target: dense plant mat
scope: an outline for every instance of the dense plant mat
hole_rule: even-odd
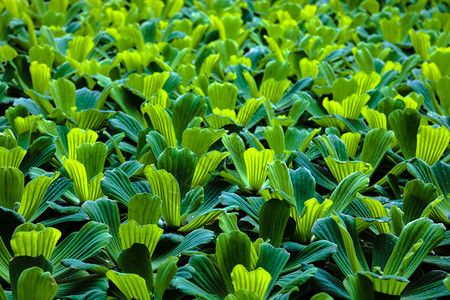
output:
[[[145,0],[116,1],[88,0],[0,0],[0,105],[4,113],[0,118],[0,299],[224,299],[228,300],[249,299],[433,299],[450,297],[450,172],[450,22],[449,1],[349,0],[345,1]]]

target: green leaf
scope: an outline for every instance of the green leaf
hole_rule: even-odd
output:
[[[202,186],[208,181],[211,176],[211,172],[214,172],[222,161],[225,158],[230,154],[226,152],[221,154],[219,151],[211,151],[202,156],[198,161],[193,175],[191,187],[192,189],[196,186]]]
[[[128,220],[132,220],[136,221],[140,225],[157,224],[160,218],[161,214],[161,209],[162,201],[158,196],[154,196],[147,193],[143,193],[134,195],[130,200],[128,204]]]
[[[227,300],[257,300],[262,298],[259,295],[252,291],[242,289],[237,291],[232,294],[226,295],[228,296],[223,299]]]
[[[374,199],[367,197],[363,197],[360,195],[358,195],[358,199],[362,201],[369,211],[371,219],[372,218],[379,218],[388,217],[386,210],[380,202]],[[380,233],[389,233],[390,231],[388,224],[384,223],[380,223],[376,222],[375,226]]]
[[[432,249],[433,249],[445,238],[445,227],[441,224],[435,224],[430,220],[426,218],[421,218],[407,224],[402,231],[396,244],[391,256],[388,261],[384,270],[384,274],[389,275],[398,275],[406,278],[410,277]],[[416,248],[414,252],[410,252],[412,248]]]
[[[248,185],[251,189],[256,191],[260,189],[263,185],[266,179],[267,175],[267,164],[273,161],[274,157],[274,151],[265,149],[266,150],[259,151],[254,148],[248,148],[244,153],[244,159],[246,167],[248,181]]]
[[[318,240],[306,246],[301,245],[296,243],[286,243],[285,246],[291,253],[291,255],[282,272],[284,274],[289,273],[296,270],[301,268],[303,264],[310,264],[317,261],[326,260],[331,257],[331,255],[335,253],[337,248],[337,245],[333,243],[326,240]]]
[[[419,127],[420,119],[420,114],[416,110],[410,109],[406,109],[402,110],[396,110],[391,113],[388,118],[389,124],[394,132],[399,145],[404,157],[408,159],[415,157],[416,153],[417,141],[417,136]]]
[[[450,132],[447,128],[443,126],[436,128],[429,126],[419,126],[417,137],[417,146],[415,156],[416,157],[424,160],[428,165],[433,166],[441,157],[447,148],[449,144],[450,140]]]
[[[438,270],[434,270],[425,274],[413,282],[410,283],[405,289],[402,294],[402,299],[412,300],[427,299],[444,298],[450,296],[450,291],[446,285],[446,278],[450,278],[448,274],[442,271]]]
[[[222,110],[227,109],[234,110],[238,94],[238,90],[235,85],[228,82],[222,84],[215,82],[208,86],[208,96],[210,104],[212,109],[216,108],[216,107]]]
[[[37,257],[43,255],[47,260],[51,255],[57,242],[61,236],[61,232],[54,228],[49,227],[47,228],[41,224],[35,225],[31,223],[25,223],[17,227],[10,241],[12,250],[15,256],[24,256]]]
[[[294,159],[295,167],[304,167],[310,173],[317,184],[330,190],[335,189],[337,185],[337,184],[330,179],[326,176],[312,163],[310,161],[304,153],[300,152],[295,152],[297,153],[297,155]]]
[[[228,234],[223,233],[217,238],[216,247],[216,253],[217,263],[222,277],[229,293],[233,291],[231,273],[235,266],[239,264],[243,265],[246,269],[250,269],[251,256],[252,248],[252,244],[249,238],[246,234],[239,231],[234,231]]]
[[[282,288],[281,292],[285,295],[290,291],[296,290],[302,285],[308,281],[311,277],[313,277],[317,270],[316,268],[311,268],[307,270],[306,271],[300,270],[293,272],[283,276],[277,281],[277,285],[281,287]]]
[[[207,104],[206,106],[206,101],[203,97],[199,96],[195,96],[192,94],[188,93],[179,97],[175,102],[173,106],[173,114],[172,118],[176,139],[177,141],[182,142],[182,137],[183,131],[187,128],[190,122],[196,117],[202,117],[206,112]],[[169,143],[168,141],[169,146],[176,146]]]
[[[230,134],[232,135],[226,135],[222,137],[222,142],[230,154],[230,156],[240,177],[244,184],[248,185],[247,173],[246,164],[244,158],[244,154],[246,151],[244,143],[240,137],[235,133]]]
[[[256,269],[261,268],[265,270],[270,274],[271,278],[270,282],[266,290],[264,297],[264,300],[268,298],[272,289],[289,258],[289,254],[285,249],[276,248],[271,245],[267,243],[264,243],[259,245],[259,253],[257,262],[255,267]]]
[[[101,181],[101,188],[105,195],[117,200],[126,206],[128,206],[129,201],[133,196],[137,194],[136,190],[131,184],[129,179],[127,175],[123,170],[117,168],[111,171],[109,170],[105,172],[105,176]]]
[[[33,142],[29,147],[25,156],[22,161],[19,168],[26,176],[32,167],[39,167],[51,159],[52,159],[56,152],[56,146],[51,137],[42,136],[33,141]]]
[[[60,108],[68,116],[70,112],[70,108],[76,106],[75,101],[76,97],[75,93],[76,87],[75,89],[75,84],[71,81],[64,78],[60,78],[57,80],[52,80],[49,85],[51,94],[56,107]]]
[[[297,211],[293,213],[294,219],[296,216],[296,226],[294,235],[296,239],[303,243],[309,242],[313,236],[311,230],[315,222],[319,219],[323,217],[325,212],[332,206],[332,202],[328,198],[321,204],[314,198],[304,201],[302,213],[299,217]]]
[[[180,226],[181,222],[180,217],[180,204],[181,200],[179,187],[177,181],[174,176],[165,170],[160,170],[156,171],[152,165],[145,168],[144,173],[149,183],[152,190],[153,194],[159,196],[162,201],[162,214],[165,221],[169,226]]]
[[[152,291],[154,285],[153,280],[153,275],[151,261],[151,256],[146,245],[135,243],[131,247],[124,250],[117,258],[118,264],[121,269],[123,273],[132,273],[140,276],[145,279],[148,291]]]
[[[403,204],[402,208],[405,213],[404,220],[406,224],[412,221],[420,218],[423,212],[428,205],[434,200],[438,197],[438,195],[436,187],[430,183],[426,184],[419,180],[412,180],[405,185],[403,199]]]
[[[258,268],[253,271],[249,272],[243,265],[237,264],[233,269],[231,273],[231,280],[235,291],[244,290],[251,291],[255,293],[261,298],[263,298],[269,285],[271,278],[271,274],[262,268]]]
[[[188,266],[192,268],[185,269],[189,276],[189,280],[180,276],[176,276],[173,281],[173,285],[184,293],[193,296],[200,296],[206,299],[224,299],[228,294],[223,281],[219,273],[211,261],[211,260],[204,256],[195,255],[190,258]]]
[[[129,87],[138,91],[147,99],[151,97],[160,89],[162,89],[170,74],[166,72],[160,73],[156,72],[150,75],[144,74],[133,74],[128,77],[127,84]]]
[[[153,126],[157,132],[158,131],[166,140],[168,146],[175,147],[177,146],[175,133],[174,124],[172,120],[166,111],[160,106],[153,106],[149,105],[146,112],[149,116]],[[180,139],[181,141],[181,136]]]
[[[322,240],[327,240],[334,243],[338,246],[337,251],[333,256],[333,258],[340,269],[346,276],[348,276],[358,271],[368,271],[369,269],[366,261],[363,255],[361,247],[357,236],[355,220],[353,218],[342,215],[340,216],[334,216],[318,220],[314,225],[312,231],[315,236]]]
[[[330,197],[330,199],[333,203],[329,208],[324,214],[325,217],[330,216],[333,211],[338,212],[343,212],[344,210],[350,203],[356,197],[357,193],[361,193],[365,191],[369,184],[369,178],[361,172],[357,172],[348,176],[342,181],[340,183],[333,192]]]
[[[33,267],[23,271],[19,278],[17,286],[17,300],[23,300],[27,299],[32,300],[52,300],[56,294],[57,290],[57,285],[56,281],[52,278],[50,272],[44,272],[41,268],[37,267]]]
[[[3,147],[0,147],[0,166],[5,167],[12,167],[17,168],[19,167],[27,152],[27,151],[23,149],[20,147],[16,147],[10,150],[7,149]]]
[[[350,295],[352,300],[371,300],[375,299],[374,296],[374,289],[372,281],[367,277],[359,273],[353,274],[348,276],[344,281],[344,285],[346,289]]]
[[[259,222],[260,226],[259,237],[265,240],[269,239],[271,244],[276,248],[280,247],[283,237],[286,226],[289,218],[290,212],[290,207],[289,203],[285,201],[281,201],[277,199],[272,199],[262,205],[259,212]]]
[[[98,134],[95,132],[91,130],[84,130],[77,128],[72,128],[67,135],[68,151],[69,155],[68,159],[78,159],[77,154],[77,148],[82,145],[86,143],[90,144],[94,144],[98,138]]]
[[[238,223],[237,225],[238,220],[236,215],[231,213],[224,213],[220,215],[219,222],[219,226],[224,233],[229,233],[234,230],[239,231]]]
[[[158,269],[164,262],[168,257],[172,256],[177,257],[183,253],[196,248],[200,246],[208,243],[212,241],[214,237],[213,232],[208,230],[202,229],[198,229],[191,232],[186,236],[184,238],[176,247],[167,251],[152,260],[153,269]]]
[[[197,159],[194,153],[188,149],[183,149],[179,150],[172,147],[167,147],[163,152],[158,158],[158,164],[157,162],[158,169],[162,170],[163,169],[172,174],[176,180],[179,186],[180,192],[180,197],[184,198],[186,194],[190,189],[194,173],[195,167],[197,163]]]
[[[14,209],[15,204],[21,201],[24,190],[24,175],[19,169],[10,167],[0,167],[0,206],[10,209]]]
[[[399,296],[405,288],[409,283],[409,280],[402,277],[389,275],[380,275],[375,273],[369,272],[359,272],[358,274],[364,275],[372,281],[373,285],[373,290],[376,292],[395,296]]]
[[[272,188],[276,191],[281,191],[291,199],[287,199],[291,204],[295,204],[295,197],[293,185],[290,177],[289,170],[284,162],[280,161],[281,160],[277,160],[268,164],[268,168],[267,172]]]
[[[168,257],[165,261],[158,269],[156,276],[155,286],[156,286],[154,293],[157,300],[162,300],[165,292],[177,272],[178,268],[177,266],[178,258],[174,257]]]
[[[200,228],[213,221],[218,217],[224,212],[221,210],[213,210],[197,217],[191,221],[186,225],[177,230],[180,232],[189,232],[197,229]],[[192,218],[194,214],[196,215],[198,214],[197,212],[189,216],[189,218]]]
[[[89,217],[92,220],[107,225],[111,236],[111,240],[106,249],[112,257],[118,257],[122,249],[121,246],[119,235],[120,218],[118,206],[114,201],[107,199],[102,198],[95,201],[88,201],[84,203],[82,207],[84,211]]]
[[[317,294],[310,298],[312,299],[309,300],[333,300],[333,299],[329,294],[322,292]]]
[[[190,128],[184,130],[182,136],[182,144],[183,148],[190,149],[196,156],[198,158],[202,157],[208,150],[211,145],[218,140],[225,134],[226,134],[225,130],[214,130],[210,128],[204,128],[202,129],[198,127]]]
[[[25,188],[23,193],[22,198],[18,212],[28,221],[34,215],[38,208],[40,206],[49,186],[58,178],[60,172],[55,172],[54,177],[48,177],[43,175],[29,182]]]
[[[100,183],[100,181],[103,177],[103,173],[100,173],[90,180],[88,181],[87,175],[86,168],[83,164],[76,160],[72,159],[65,159],[64,166],[71,179],[74,181],[74,188],[77,195],[81,203],[83,203],[88,200],[95,200],[99,198],[103,195]]]
[[[84,144],[79,146],[76,151],[77,155],[77,160],[81,163],[86,167],[87,180],[89,181],[93,178],[99,174],[103,172],[104,165],[107,155],[107,148],[105,144],[100,142],[93,144]]]
[[[328,156],[325,161],[331,172],[336,179],[339,183],[347,177],[357,172],[360,172],[364,174],[369,174],[372,170],[372,166],[367,163],[359,161],[341,161],[336,159],[331,156]]]
[[[60,298],[70,297],[76,296],[86,300],[103,299],[108,296],[106,292],[109,286],[109,280],[105,277],[99,277],[95,275],[87,275],[78,277],[68,282],[58,284],[58,289],[57,293],[55,297]]]
[[[106,277],[113,282],[126,297],[129,300],[135,299],[150,300],[151,298],[146,285],[145,279],[138,275],[134,274],[122,274],[115,271],[109,271],[106,273]]]
[[[69,258],[83,261],[85,259],[93,256],[101,249],[107,246],[112,236],[108,232],[108,228],[106,225],[91,221],[86,224],[77,232],[72,233],[60,243],[55,248],[50,259],[54,267],[54,275],[56,278],[64,273],[67,269],[61,264],[61,260]]]
[[[52,273],[53,269],[52,264],[42,256],[35,257],[23,256],[17,256],[13,257],[9,263],[10,279],[11,288],[13,299],[17,297],[17,287],[20,276],[25,270],[35,267],[39,268],[46,272]]]
[[[285,139],[283,130],[281,126],[282,125],[276,125],[273,127],[265,127],[264,131],[264,135],[266,139],[269,144],[270,149],[274,150],[276,158],[281,158],[282,154],[284,153],[285,147]]]
[[[136,243],[145,245],[147,247],[151,257],[162,234],[163,230],[159,228],[156,224],[149,224],[141,226],[134,220],[131,220],[126,223],[122,224],[119,228],[119,234],[121,242],[122,249],[125,250],[131,247]]]
[[[394,139],[394,133],[381,128],[377,128],[371,130],[368,132],[364,141],[362,150],[360,160],[370,164],[373,168],[369,174],[370,177],[373,174],[385,156],[388,149],[391,145]]]

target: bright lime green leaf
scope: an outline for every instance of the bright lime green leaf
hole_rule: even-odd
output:
[[[363,195],[358,195],[358,197],[364,204],[368,209],[372,218],[381,218],[388,217],[386,209],[383,206],[380,202],[372,198],[366,197],[361,196]],[[389,233],[390,231],[388,224],[379,222],[380,223],[375,223],[375,225],[379,233]]]
[[[60,78],[57,80],[52,80],[49,85],[51,94],[54,102],[57,108],[61,108],[62,111],[68,115],[70,112],[70,108],[76,105],[76,91],[75,84],[71,81],[64,78]]]
[[[46,227],[41,224],[35,225],[31,223],[26,223],[17,227],[11,239],[11,247],[15,256],[24,256],[37,257],[41,255],[48,259],[49,259],[55,247],[57,242],[61,236],[61,231],[51,227]]]
[[[229,153],[221,153],[217,151],[211,151],[200,158],[195,168],[194,175],[193,175],[191,187],[199,186],[203,186],[208,180],[211,176],[210,173],[216,170],[221,161],[229,155]]]
[[[18,212],[28,221],[34,214],[40,205],[46,193],[48,188],[59,176],[59,172],[55,172],[55,175],[52,177],[48,177],[43,175],[29,182],[25,188],[24,191]]]
[[[230,83],[226,82],[224,84],[220,84],[216,82],[208,86],[208,96],[210,103],[212,109],[217,108],[221,110],[226,109],[234,110],[235,108],[238,92],[238,90],[236,86]]]
[[[264,101],[264,98],[258,99],[253,98],[251,99],[246,101],[242,107],[240,108],[235,120],[237,124],[239,124],[245,126],[248,124],[258,108]]]
[[[108,271],[105,276],[112,281],[126,297],[129,300],[135,299],[144,300],[150,300],[151,298],[146,285],[145,279],[138,275],[134,274],[122,274],[118,272],[114,271]]]
[[[165,170],[155,170],[153,165],[145,167],[144,173],[150,185],[153,194],[159,196],[162,201],[162,214],[166,223],[170,226],[180,226],[180,203],[181,201],[180,190],[177,182],[173,175],[169,173]]]
[[[417,139],[416,157],[424,160],[428,165],[433,166],[441,157],[444,152],[447,148],[450,142],[450,132],[447,128],[442,126],[438,128],[435,128],[431,126],[420,126],[418,130]]]
[[[430,48],[431,44],[430,42],[431,38],[427,33],[423,32],[416,32],[412,29],[408,32],[416,52],[418,54],[421,56],[422,60],[429,60],[430,56],[428,52],[429,47]]]
[[[210,128],[206,128],[202,129],[198,127],[190,128],[183,131],[182,138],[182,144],[183,148],[189,149],[196,154],[197,158],[202,157],[208,150],[210,146],[224,135],[226,134],[225,130],[219,130],[215,131]]]
[[[133,74],[128,78],[127,83],[128,86],[140,92],[146,99],[150,99],[154,95],[156,94],[158,90],[162,89],[164,85],[169,78],[170,74],[166,72],[160,73],[157,72],[150,75],[144,74]]]
[[[90,51],[94,48],[95,44],[94,45],[93,37],[89,36],[78,36],[71,40],[68,44],[67,57],[74,60],[78,62],[83,62],[87,57]]]
[[[177,230],[180,232],[190,232],[197,229],[202,227],[207,224],[211,222],[211,223],[220,216],[223,212],[222,210],[213,210],[196,218],[190,222],[186,225]]]
[[[19,169],[10,167],[0,167],[0,206],[10,209],[14,209],[15,203],[21,202],[24,189],[24,175]]]
[[[267,177],[267,164],[273,161],[274,157],[274,150],[265,150],[259,151],[254,148],[250,148],[245,151],[244,155],[244,159],[246,167],[248,180],[250,189],[255,190],[259,190],[263,185]]]
[[[77,159],[77,148],[83,144],[87,143],[89,144],[93,144],[97,141],[98,137],[97,133],[91,130],[83,130],[78,128],[74,128],[70,130],[70,131],[67,135],[67,140],[69,152],[69,159]]]
[[[274,151],[277,158],[281,158],[282,154],[284,153],[285,147],[285,139],[283,130],[281,126],[280,125],[276,125],[273,127],[265,127],[264,131],[264,135],[269,144],[270,149]]]
[[[261,95],[265,97],[270,100],[270,102],[276,105],[289,87],[291,85],[291,81],[287,80],[277,81],[274,78],[270,78],[262,83],[260,90]]]
[[[331,200],[327,199],[321,204],[314,198],[304,201],[304,206],[303,210],[296,223],[295,235],[298,240],[302,243],[308,243],[311,239],[313,235],[311,230],[315,222],[322,217],[325,212],[332,204]]]
[[[374,109],[369,109],[366,107],[364,107],[361,112],[361,113],[368,123],[370,128],[373,129],[378,128],[382,128],[386,129],[387,127],[387,120],[386,115]]]
[[[45,94],[47,92],[49,83],[51,78],[51,69],[45,64],[39,64],[38,62],[34,61],[30,63],[30,72],[33,85],[33,89],[37,92],[41,94]]]
[[[350,175],[356,172],[362,172],[363,174],[367,174],[371,172],[372,168],[370,164],[363,162],[359,161],[350,161],[342,162],[333,158],[334,157],[328,156],[325,160],[333,175],[337,180],[339,182],[340,182]]]
[[[295,198],[293,185],[289,174],[289,170],[284,162],[277,160],[268,164],[268,170],[267,168],[268,177],[272,187],[275,191],[277,190],[282,192],[291,199],[285,199],[292,203],[293,203]]]
[[[379,275],[375,273],[369,272],[360,272],[360,274],[364,275],[372,281],[374,291],[385,294],[390,295],[399,296],[409,283],[410,281],[402,277],[390,275]]]
[[[166,140],[168,146],[176,147],[177,146],[174,127],[172,120],[168,114],[161,106],[158,105],[154,106],[148,105],[142,107],[143,113],[147,113],[154,127]]]
[[[254,292],[262,299],[268,287],[271,277],[270,273],[263,269],[264,268],[259,268],[255,270],[250,272],[243,265],[237,264],[233,269],[231,273],[231,278],[233,286],[235,291],[244,290],[248,290]]]
[[[27,152],[27,151],[23,149],[20,147],[16,147],[10,150],[7,149],[3,147],[0,147],[0,166],[3,167],[11,167],[18,168],[20,165]]]
[[[149,224],[141,226],[134,220],[131,220],[126,223],[119,226],[119,234],[121,241],[123,250],[130,248],[134,244],[136,243],[145,245],[148,249],[151,257],[156,246],[163,231],[155,224]]]
[[[376,72],[372,72],[368,74],[364,72],[359,72],[352,78],[357,81],[358,85],[357,95],[362,95],[368,91],[372,90],[379,84],[381,80],[381,76],[377,73]]]
[[[349,132],[344,134],[341,136],[342,141],[345,143],[347,150],[348,156],[353,157],[355,158],[358,147],[359,142],[361,138],[361,135],[358,133],[353,133]]]

